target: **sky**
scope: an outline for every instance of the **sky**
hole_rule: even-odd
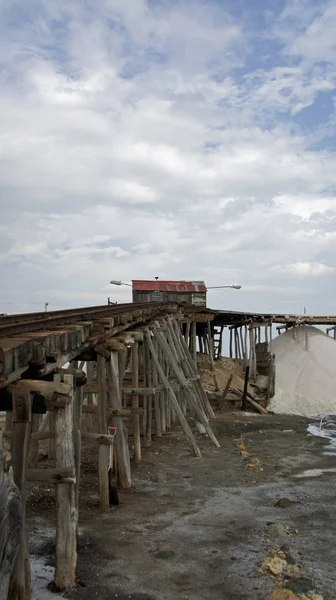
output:
[[[131,301],[130,287],[112,287],[109,280],[160,279],[204,280],[210,286],[241,284],[242,290],[208,290],[208,305],[214,308],[267,312],[283,312],[336,314],[336,137],[336,0],[99,0],[0,0],[0,312],[42,311],[46,301],[51,309],[107,303],[108,297],[117,302]]]

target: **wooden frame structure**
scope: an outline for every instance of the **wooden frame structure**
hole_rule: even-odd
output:
[[[6,425],[3,438],[10,447],[14,482],[20,493],[21,508],[18,549],[15,553],[8,591],[8,600],[31,600],[29,563],[25,519],[26,481],[46,481],[56,485],[57,507],[55,587],[60,590],[75,587],[76,580],[77,545],[81,452],[82,444],[93,443],[99,446],[98,468],[99,482],[97,493],[101,510],[108,510],[111,499],[111,476],[112,470],[120,487],[128,488],[132,485],[130,436],[132,440],[134,462],[141,462],[144,449],[150,446],[154,435],[160,437],[179,421],[194,456],[201,457],[201,450],[195,431],[206,434],[215,446],[220,447],[210,424],[214,414],[197,372],[197,352],[209,354],[212,367],[222,354],[224,330],[228,327],[230,356],[240,359],[254,377],[259,364],[267,367],[268,359],[260,347],[271,342],[272,324],[283,323],[294,329],[300,323],[336,325],[335,317],[299,317],[284,315],[257,315],[211,310],[198,307],[146,303],[142,305],[112,305],[71,310],[0,317],[0,411],[6,411]],[[43,469],[38,467],[39,443],[48,440],[50,460],[54,462],[53,468]],[[115,437],[109,434],[114,427]]]

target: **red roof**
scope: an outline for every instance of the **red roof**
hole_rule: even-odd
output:
[[[160,280],[156,281],[150,280],[132,280],[132,286],[134,291],[166,292],[181,293],[185,292],[194,293],[206,293],[207,290],[204,281],[196,281],[192,282],[188,281],[166,281]]]

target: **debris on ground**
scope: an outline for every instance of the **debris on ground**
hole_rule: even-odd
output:
[[[275,504],[276,507],[284,508],[288,508],[298,503],[295,501],[293,501],[287,498],[280,498]]]
[[[282,575],[283,571],[287,565],[287,560],[286,562],[284,553],[279,551],[272,556],[267,556],[262,562],[260,569],[263,574],[269,574],[276,576]]]
[[[267,527],[266,532],[268,536],[273,537],[278,537],[286,535],[286,531],[285,527],[281,524],[272,524]]]

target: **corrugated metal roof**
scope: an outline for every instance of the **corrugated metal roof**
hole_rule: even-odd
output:
[[[179,293],[187,292],[192,293],[206,293],[207,290],[204,281],[196,281],[192,282],[188,281],[165,281],[157,280],[159,281],[147,280],[132,280],[132,286],[134,291],[147,291],[151,292],[151,291]]]

